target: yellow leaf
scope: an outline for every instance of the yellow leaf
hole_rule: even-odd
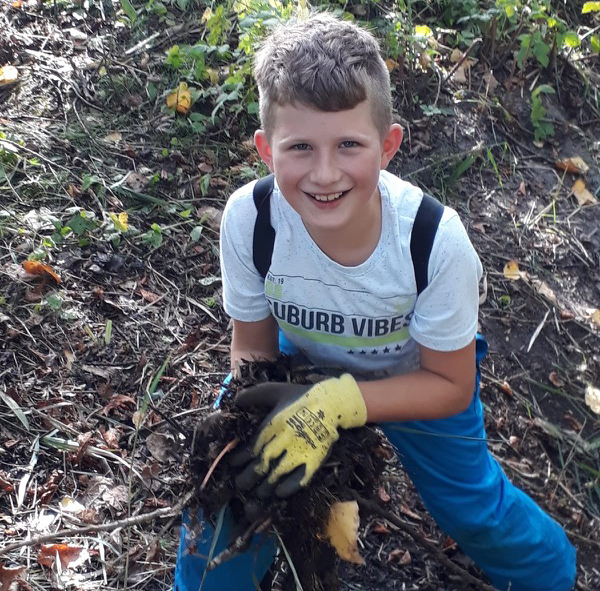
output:
[[[128,216],[127,212],[122,212],[117,215],[117,214],[111,212],[109,215],[116,229],[120,232],[126,232],[128,229]]]
[[[201,22],[204,23],[205,23],[212,17],[213,13],[211,8],[209,7],[207,7],[204,12],[201,18]]]
[[[113,132],[103,137],[102,140],[108,143],[112,143],[117,144],[122,140],[122,136],[121,133],[117,132]]]
[[[415,35],[418,36],[429,37],[433,35],[432,31],[428,26],[424,25],[418,25],[416,26],[415,27]]]
[[[186,114],[189,112],[191,105],[191,94],[186,83],[182,81],[174,92],[167,96],[166,101],[167,107],[171,110],[175,110],[181,114]]]
[[[592,313],[590,317],[592,322],[597,325],[600,326],[600,311],[599,309],[595,309]]]
[[[326,527],[326,537],[342,559],[357,564],[365,565],[365,562],[359,552],[357,544],[359,522],[358,505],[356,501],[334,503],[330,508],[330,512]]]
[[[218,83],[219,77],[217,70],[208,67],[206,71],[209,77],[211,84],[215,85]]]
[[[554,166],[558,169],[573,173],[580,173],[585,174],[589,169],[589,167],[585,161],[581,157],[577,156],[556,161]]]
[[[387,58],[385,61],[387,67],[389,71],[390,72],[394,71],[398,66],[398,63],[394,60],[390,58]]]
[[[577,201],[580,206],[583,206],[597,203],[597,200],[587,188],[584,179],[577,179],[574,184],[571,190],[572,194],[576,197]]]
[[[512,260],[505,264],[503,272],[504,276],[508,279],[513,280],[517,280],[521,278],[521,273],[519,269],[518,263]]]
[[[600,415],[600,389],[588,384],[586,388],[585,395],[585,401],[588,407],[595,413]]]
[[[4,84],[8,84],[16,82],[18,78],[18,70],[14,66],[8,65],[0,68],[0,85]]]

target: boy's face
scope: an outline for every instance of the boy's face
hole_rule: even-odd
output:
[[[392,125],[384,139],[374,124],[368,100],[364,101],[352,109],[338,112],[324,112],[302,105],[275,106],[273,132],[269,140],[261,129],[255,133],[255,142],[261,158],[275,174],[280,190],[290,205],[301,217],[309,230],[340,230],[356,228],[360,219],[370,218],[379,206],[377,198],[377,185],[380,170],[386,167],[398,149],[402,139],[402,131],[399,125]]]

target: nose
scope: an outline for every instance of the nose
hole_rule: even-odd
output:
[[[325,187],[331,187],[337,183],[341,178],[342,174],[334,155],[323,152],[320,152],[314,160],[311,172],[311,180],[315,185]]]

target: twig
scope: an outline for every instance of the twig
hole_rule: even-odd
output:
[[[32,546],[50,541],[59,538],[72,537],[87,534],[120,529],[125,527],[129,527],[146,523],[159,519],[170,517],[180,514],[195,494],[195,491],[189,491],[174,507],[165,507],[143,515],[138,515],[128,518],[103,524],[93,525],[80,528],[68,529],[59,530],[50,534],[42,535],[10,544],[0,549],[0,556],[20,548]]]
[[[224,562],[228,561],[246,550],[253,535],[263,533],[271,526],[272,518],[268,517],[266,520],[259,519],[254,522],[231,544],[206,564],[206,571],[212,571]]]
[[[475,586],[483,591],[495,591],[494,587],[490,586],[474,576],[451,560],[438,548],[432,543],[427,540],[409,525],[392,513],[384,509],[374,502],[366,500],[355,493],[354,496],[356,501],[367,510],[382,517],[405,532],[416,542],[435,555],[439,562],[461,577],[470,584]]]
[[[238,444],[239,440],[237,437],[232,440],[223,448],[214,461],[210,467],[200,487],[200,491],[204,490],[213,472],[225,454],[232,450]]]

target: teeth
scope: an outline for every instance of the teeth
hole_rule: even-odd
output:
[[[337,192],[339,193],[335,193],[324,195],[319,195],[313,194],[312,196],[318,201],[324,202],[331,201],[335,200],[341,196],[343,192]]]

